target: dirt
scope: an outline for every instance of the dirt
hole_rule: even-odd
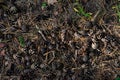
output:
[[[0,0],[0,80],[120,80],[120,28],[119,17],[117,14],[117,10],[115,6],[120,5],[120,1],[114,0]]]

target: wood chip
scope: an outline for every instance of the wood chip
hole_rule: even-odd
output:
[[[47,0],[48,4],[53,4],[57,2],[57,0],[48,0],[48,2]]]

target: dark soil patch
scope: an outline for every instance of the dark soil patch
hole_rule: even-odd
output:
[[[120,74],[120,29],[117,12],[114,7],[120,4],[118,0],[0,0],[0,80],[115,80],[119,80]]]

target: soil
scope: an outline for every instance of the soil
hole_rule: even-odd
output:
[[[120,1],[114,0],[0,0],[0,80],[120,80],[120,34],[119,11],[120,7],[116,7],[120,5]]]

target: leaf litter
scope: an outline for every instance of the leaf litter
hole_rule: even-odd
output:
[[[118,11],[120,1],[114,0],[83,0],[25,0],[27,1],[21,0],[1,0],[0,3],[0,80],[118,80],[120,76],[120,58],[119,60],[120,54],[120,39],[119,18],[119,9]]]

